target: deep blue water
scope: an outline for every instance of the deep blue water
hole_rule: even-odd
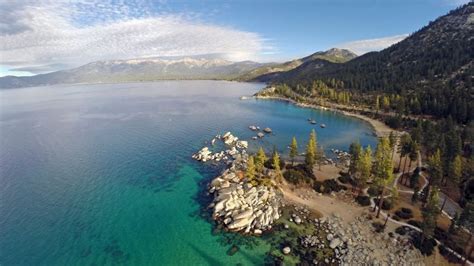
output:
[[[255,133],[247,129],[252,124],[273,128],[274,134],[259,141],[250,141],[251,150],[262,144],[269,151],[274,145],[284,154],[292,136],[297,136],[302,148],[312,128],[316,128],[319,143],[325,148],[347,149],[352,141],[358,139],[364,145],[375,143],[371,127],[365,122],[333,112],[300,108],[284,102],[264,100],[240,100],[239,96],[252,94],[265,85],[260,84],[213,81],[164,81],[152,83],[59,86],[4,90],[0,94],[0,265],[141,265],[145,264],[164,265],[261,264],[268,246],[257,239],[250,239],[252,244],[240,245],[241,250],[233,256],[228,256],[229,242],[223,235],[212,233],[214,226],[202,216],[198,193],[204,182],[217,174],[218,169],[192,161],[190,156],[216,134],[231,131],[242,139],[250,139]],[[324,129],[311,125],[305,120],[310,117],[328,126]]]

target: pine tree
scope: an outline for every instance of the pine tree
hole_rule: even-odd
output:
[[[442,178],[443,178],[443,172],[441,158],[441,153],[440,149],[436,149],[438,150],[433,155],[429,157],[428,164],[428,168],[430,175],[430,179],[429,186],[439,186]]]
[[[292,165],[294,165],[294,162],[295,158],[298,154],[298,146],[297,141],[295,137],[293,137],[290,147],[290,153],[289,155],[292,161]]]
[[[386,96],[383,97],[383,103],[382,101],[383,108],[385,112],[388,112],[390,108],[390,101],[388,97]]]
[[[417,201],[418,203],[419,195],[419,187],[417,186],[414,187],[414,192],[411,198],[411,201],[414,205]]]
[[[400,148],[400,158],[399,169],[400,169],[402,157],[403,159],[405,156],[405,160],[402,172],[402,176],[403,176],[406,165],[406,157],[410,152],[412,145],[412,140],[410,135],[408,134],[404,134],[401,139]]]
[[[474,232],[474,200],[469,200],[460,215],[459,220],[459,224],[464,227],[471,232]]]
[[[272,161],[272,165],[274,169],[276,178],[277,181],[280,182],[282,177],[282,175],[280,167],[280,157],[278,153],[278,152],[275,151],[273,154]]]
[[[393,166],[391,158],[391,151],[388,138],[384,137],[379,140],[376,151],[375,156],[375,161],[373,165],[373,170],[376,186],[380,188],[381,192],[379,196],[379,203],[378,210],[376,216],[378,218],[380,214],[381,208],[386,187],[389,184],[393,181]],[[376,207],[374,206],[374,212]]]
[[[408,155],[409,159],[408,173],[410,173],[411,166],[413,161],[416,161],[418,157],[419,150],[419,146],[417,142],[416,141],[412,141],[410,146],[410,150]],[[407,177],[405,183],[406,184],[408,180],[408,178]]]
[[[368,146],[362,153],[358,169],[359,175],[357,182],[359,189],[359,194],[365,187],[371,175],[372,165],[372,151],[370,146]]]
[[[423,244],[424,239],[433,237],[436,226],[438,215],[440,214],[440,210],[438,205],[439,203],[439,193],[436,187],[432,189],[429,195],[428,200],[426,206],[422,210],[423,222],[422,227],[423,237],[421,241]]]
[[[316,161],[316,144],[317,146],[316,137],[316,133],[313,129],[310,135],[310,137],[307,145],[306,148],[305,162],[308,169],[312,170]]]
[[[448,232],[451,234],[455,234],[458,227],[460,216],[458,212],[456,212],[452,220],[451,221],[450,228],[449,226]]]
[[[359,142],[357,141],[356,141],[352,143],[349,148],[349,154],[351,155],[350,159],[349,172],[352,176],[355,176],[359,167],[361,154],[362,154],[362,148]]]
[[[256,170],[255,167],[254,157],[252,156],[251,155],[248,159],[246,172],[246,176],[250,181],[255,179]]]
[[[390,146],[392,150],[392,154],[391,157],[393,161],[393,155],[394,157],[395,150],[397,139],[397,138],[393,131],[391,131],[389,135],[389,140]]]
[[[264,151],[262,147],[260,147],[257,153],[255,160],[255,164],[256,172],[260,175],[262,175],[263,174],[264,164],[267,159]]]
[[[325,158],[325,154],[324,149],[321,145],[320,147],[317,147],[316,155],[316,159],[318,163],[319,169],[321,172],[321,163],[323,158]]]
[[[457,185],[459,185],[461,181],[462,173],[462,160],[460,155],[456,155],[454,159],[451,163],[450,171],[450,175],[453,182]]]
[[[418,186],[418,184],[420,176],[420,172],[421,171],[418,170],[414,171],[412,175],[410,177],[410,187],[414,188],[414,187]]]
[[[377,94],[376,99],[375,106],[376,112],[377,114],[380,109],[380,96],[378,95]]]

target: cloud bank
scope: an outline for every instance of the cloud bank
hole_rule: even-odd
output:
[[[359,55],[365,54],[365,53],[373,51],[379,51],[399,42],[408,37],[408,34],[404,34],[400,35],[386,37],[373,39],[358,40],[345,43],[336,46],[339,48],[349,49]]]
[[[203,22],[194,16],[187,14],[156,13],[140,2],[128,1],[124,4],[102,2],[82,2],[36,1],[5,1],[0,3],[0,8],[3,12],[0,18],[0,64],[12,70],[19,70],[40,73],[74,67],[99,60],[138,58],[162,56],[179,56],[209,54],[222,54],[226,59],[234,61],[251,60],[258,60],[258,55],[270,48],[259,34],[215,25]]]

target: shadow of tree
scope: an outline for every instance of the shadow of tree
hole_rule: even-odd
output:
[[[208,264],[209,265],[224,265],[224,263],[220,262],[214,258],[209,255],[201,249],[194,245],[190,243],[188,243],[189,246],[205,260]]]

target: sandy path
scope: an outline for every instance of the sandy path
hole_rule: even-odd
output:
[[[360,207],[352,205],[334,197],[323,195],[321,195],[313,190],[308,188],[301,188],[293,189],[286,182],[280,186],[280,188],[286,201],[299,205],[305,206],[312,211],[320,214],[324,216],[329,216],[335,213],[339,215],[342,219],[344,223],[348,224],[356,217],[360,216],[364,209]]]
[[[333,164],[329,164],[327,165],[321,165],[321,167],[317,166],[313,170],[317,180],[319,181],[323,181],[323,180],[336,178],[340,175],[339,173],[341,170],[342,169]]]

